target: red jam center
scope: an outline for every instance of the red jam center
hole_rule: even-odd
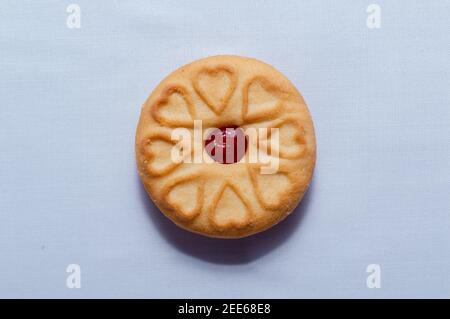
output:
[[[229,126],[216,129],[210,133],[205,141],[205,145],[206,151],[212,159],[213,158],[216,162],[224,164],[230,164],[239,162],[245,154],[247,150],[247,139],[244,132],[241,128],[234,126]]]

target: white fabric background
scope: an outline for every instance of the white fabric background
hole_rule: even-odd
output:
[[[68,1],[0,1],[0,297],[370,297],[450,297],[450,164],[450,54],[450,1],[376,1],[382,8],[381,29],[366,28],[368,1],[74,1],[81,6],[81,29],[67,29],[66,22]],[[140,107],[155,85],[172,70],[197,58],[216,54],[235,54],[255,57],[274,65],[297,85],[308,103],[315,122],[318,145],[318,160],[313,184],[303,203],[290,218],[270,231],[240,241],[209,240],[177,229],[159,213],[142,190],[134,164],[134,135]],[[65,267],[72,263],[82,266],[82,289],[67,289]],[[380,264],[382,289],[366,288],[367,264]]]

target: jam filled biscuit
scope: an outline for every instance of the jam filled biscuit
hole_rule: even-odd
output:
[[[307,107],[302,97],[293,84],[283,75],[271,66],[255,59],[235,56],[215,56],[195,61],[176,70],[159,84],[143,105],[136,135],[136,156],[139,173],[148,194],[160,210],[177,225],[187,230],[211,237],[232,238],[244,237],[264,230],[276,224],[293,211],[303,197],[311,180],[315,164],[316,148],[313,124]]]

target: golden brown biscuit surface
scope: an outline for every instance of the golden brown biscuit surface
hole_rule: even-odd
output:
[[[285,218],[297,205],[306,191],[311,179],[315,163],[316,148],[313,124],[307,107],[301,95],[287,78],[271,66],[256,59],[225,55],[200,59],[178,69],[165,78],[156,88],[143,105],[136,135],[136,156],[139,173],[148,194],[163,213],[178,225],[187,230],[212,237],[233,238],[244,237],[265,230]],[[175,163],[171,158],[171,151],[176,142],[170,138],[174,128],[184,128],[193,133],[194,120],[201,120],[203,129],[235,126],[243,128],[277,128],[279,137],[279,167],[275,174],[261,174],[262,163],[250,163],[248,153],[238,162],[233,164],[209,163]],[[268,154],[274,148],[268,142],[267,149]]]

